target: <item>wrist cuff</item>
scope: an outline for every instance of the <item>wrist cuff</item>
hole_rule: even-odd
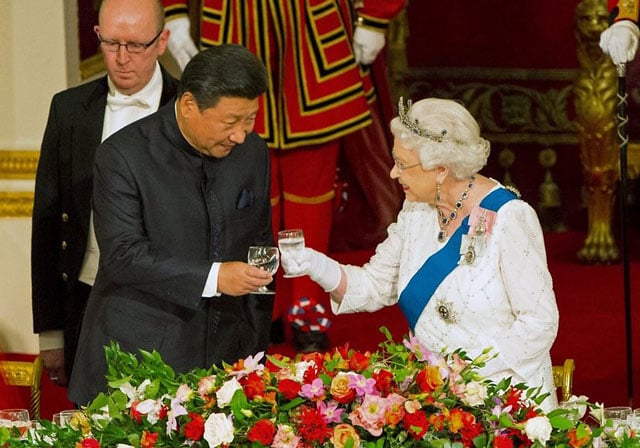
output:
[[[386,33],[390,21],[386,19],[381,19],[369,16],[363,15],[358,15],[354,26],[366,28],[379,32]]]

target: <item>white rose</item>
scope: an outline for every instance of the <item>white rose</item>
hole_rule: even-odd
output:
[[[230,444],[233,440],[234,436],[233,432],[234,432],[233,424],[231,418],[221,413],[217,413],[215,414],[211,414],[207,419],[204,426],[204,438],[208,443],[211,448],[214,448],[223,444]]]
[[[534,417],[528,420],[525,425],[525,432],[528,438],[532,441],[539,441],[543,446],[550,438],[552,430],[551,424],[546,416],[537,416],[539,417]]]
[[[487,397],[487,390],[485,385],[481,383],[475,381],[471,381],[466,385],[466,389],[464,395],[462,399],[467,405],[472,406],[478,406],[482,404]]]
[[[234,394],[238,390],[243,388],[238,381],[234,377],[228,381],[223,384],[223,385],[216,393],[218,407],[223,408],[229,405]]]

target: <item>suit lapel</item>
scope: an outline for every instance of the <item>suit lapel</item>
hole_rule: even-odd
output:
[[[77,130],[72,137],[71,160],[71,176],[73,185],[77,187],[74,190],[76,194],[75,201],[83,229],[88,229],[92,191],[93,166],[95,151],[101,141],[108,86],[106,76],[96,83],[95,89],[80,104],[74,121],[78,123]]]

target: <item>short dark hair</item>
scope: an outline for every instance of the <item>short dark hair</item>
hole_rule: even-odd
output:
[[[230,97],[254,99],[266,92],[268,85],[268,80],[265,66],[256,56],[243,46],[235,44],[225,44],[211,47],[196,54],[186,66],[181,77],[178,89],[178,98],[185,93],[190,92],[194,97],[201,111],[216,106],[221,97]]]

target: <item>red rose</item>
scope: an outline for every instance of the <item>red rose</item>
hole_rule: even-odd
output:
[[[144,429],[140,442],[140,447],[143,448],[152,448],[154,447],[159,435],[158,433],[148,432]]]
[[[276,427],[273,422],[267,419],[263,419],[256,422],[253,426],[247,433],[247,437],[249,441],[254,442],[258,442],[264,446],[269,446],[273,441],[274,437],[276,433]]]
[[[362,371],[366,369],[369,365],[370,357],[369,353],[364,354],[360,352],[355,351],[349,359],[349,368],[354,371]]]
[[[92,438],[88,438],[83,440],[82,440],[81,444],[80,444],[82,448],[100,448],[100,444],[97,439]]]
[[[187,439],[199,441],[202,437],[204,432],[204,419],[201,414],[192,413],[188,414],[190,421],[183,426],[184,434]]]
[[[248,399],[252,399],[256,397],[264,395],[266,388],[263,380],[257,372],[252,372],[240,381],[243,387],[243,390]]]
[[[168,413],[168,408],[166,405],[162,405],[160,410],[158,414],[158,417],[160,420],[165,419]]]
[[[423,438],[426,433],[428,429],[429,425],[426,414],[424,411],[419,410],[413,413],[406,413],[403,419],[403,426],[407,429],[409,433],[415,440],[419,440]]]
[[[383,369],[374,373],[373,376],[376,382],[376,387],[379,392],[384,396],[388,395],[391,391],[391,388],[393,384],[393,373]]]
[[[282,379],[278,384],[278,389],[280,393],[282,393],[287,400],[291,400],[298,396],[301,389],[301,384],[294,380],[288,379]]]

